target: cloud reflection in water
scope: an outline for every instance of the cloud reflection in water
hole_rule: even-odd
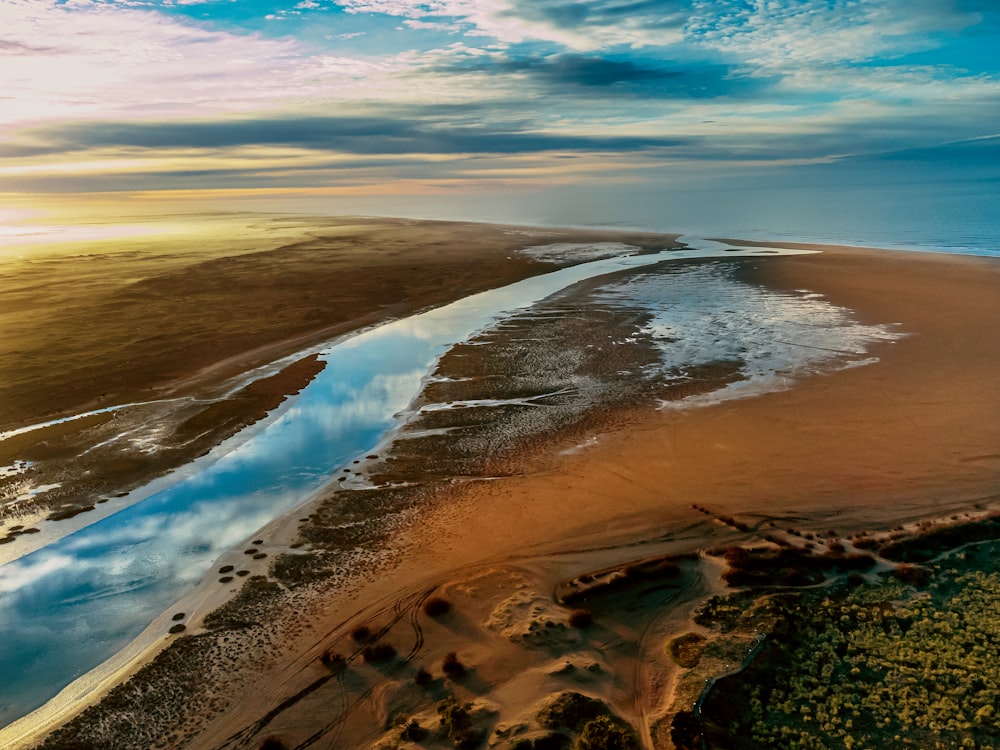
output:
[[[110,657],[204,576],[217,557],[318,490],[340,467],[373,448],[419,392],[422,379],[446,349],[493,322],[506,311],[526,307],[576,281],[677,256],[668,254],[608,259],[564,269],[470,297],[453,304],[371,330],[330,347],[321,355],[328,365],[304,390],[264,423],[234,437],[212,452],[194,473],[178,472],[178,482],[45,548],[0,567],[0,671],[6,682],[0,697],[0,727],[45,702],[69,682]]]

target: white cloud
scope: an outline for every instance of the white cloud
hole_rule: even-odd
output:
[[[939,3],[916,0],[902,9],[898,0],[755,0],[749,3],[713,0],[695,0],[684,34],[689,42],[723,52],[751,67],[791,69],[804,64],[828,64],[860,62],[884,55],[897,55],[933,46],[926,36],[927,31],[960,28],[972,21],[968,16],[946,12]]]
[[[76,559],[68,555],[56,554],[41,556],[31,556],[27,562],[19,561],[0,567],[0,593],[10,594],[16,592],[40,579],[57,572],[66,570],[75,564]]]
[[[406,62],[400,60],[328,55],[290,38],[268,38],[255,34],[238,34],[215,30],[155,12],[83,0],[64,5],[52,0],[4,0],[0,13],[3,24],[3,63],[0,67],[0,132],[61,120],[106,119],[199,118],[228,113],[278,109],[324,99],[353,100],[392,95],[391,72]]]

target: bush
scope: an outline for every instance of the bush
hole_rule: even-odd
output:
[[[288,750],[288,745],[282,738],[275,736],[269,736],[263,740],[259,746],[259,750]]]
[[[338,671],[346,666],[346,659],[341,654],[325,650],[320,657],[322,663],[333,671]]]
[[[702,746],[701,737],[701,726],[699,721],[691,711],[680,711],[674,717],[671,723],[670,736],[676,750],[701,750]]]
[[[411,719],[409,723],[401,730],[400,738],[405,741],[414,742],[421,742],[429,734],[428,730],[421,726],[416,719]]]
[[[452,679],[459,679],[466,674],[466,668],[458,658],[456,652],[450,652],[445,657],[442,664],[442,671]]]
[[[568,621],[571,626],[580,629],[585,629],[591,626],[593,622],[593,618],[591,613],[589,610],[581,609],[576,609],[570,615]]]
[[[583,728],[573,746],[573,750],[640,750],[639,742],[632,728],[620,721],[613,720],[606,716],[602,716],[588,722]]]
[[[442,598],[436,597],[427,600],[424,604],[423,609],[424,613],[431,617],[438,617],[448,613],[451,608],[451,603]]]
[[[441,726],[456,747],[463,749],[469,749],[477,746],[481,740],[481,736],[479,732],[474,731],[470,712],[471,704],[459,704],[453,695],[448,697],[438,703],[437,710],[440,717]]]
[[[926,586],[930,580],[930,571],[923,567],[906,564],[902,564],[892,571],[892,575],[900,582],[918,587]]]
[[[392,660],[396,655],[396,649],[391,644],[385,643],[380,643],[366,647],[362,652],[362,657],[366,663],[380,663]]]
[[[555,728],[564,727],[573,731],[579,730],[589,721],[601,716],[606,716],[609,712],[607,705],[602,701],[577,693],[568,691],[559,694],[553,701],[540,710],[537,719],[542,726],[548,728]]]
[[[671,639],[668,643],[667,648],[668,654],[672,661],[683,668],[692,668],[699,663],[704,647],[706,638],[699,633],[689,632]]]
[[[425,669],[419,669],[414,678],[414,683],[421,687],[429,685],[433,681],[433,677],[431,673]]]
[[[355,641],[361,643],[370,640],[372,636],[371,631],[367,626],[359,626],[351,631],[351,638]]]

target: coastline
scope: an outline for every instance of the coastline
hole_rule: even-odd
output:
[[[16,348],[0,373],[0,423],[10,438],[0,441],[0,466],[27,459],[24,474],[0,479],[0,560],[16,558],[122,508],[132,492],[191,463],[274,408],[296,388],[284,373],[295,359],[370,328],[490,289],[550,271],[552,267],[517,252],[525,247],[552,242],[596,243],[623,239],[646,251],[677,248],[676,235],[593,230],[531,229],[499,225],[396,219],[344,217],[301,221],[302,240],[247,252],[223,247],[185,257],[184,247],[165,254],[166,261],[142,251],[125,260],[114,254],[98,264],[89,255],[53,257],[46,286],[27,295],[21,287],[30,281],[12,273],[0,291],[17,302],[0,322],[12,335],[6,346]],[[17,434],[23,428],[107,408],[113,411]],[[32,341],[15,321],[34,317],[39,341]],[[15,502],[20,486],[49,490]],[[122,310],[133,310],[123,318],[139,321],[140,334],[122,325]],[[53,342],[71,340],[82,354]],[[83,268],[77,257],[92,259]]]
[[[860,319],[875,323],[900,322],[910,336],[899,343],[878,347],[879,364],[801,380],[788,390],[686,411],[631,410],[605,426],[597,443],[577,452],[551,451],[525,475],[466,484],[400,534],[392,579],[364,583],[347,597],[353,613],[455,575],[455,570],[562,554],[566,547],[621,548],[614,555],[625,555],[629,544],[649,536],[649,529],[682,529],[692,526],[691,502],[703,502],[718,510],[773,517],[794,516],[846,530],[912,519],[992,499],[1000,490],[990,456],[978,457],[974,446],[997,444],[997,428],[983,424],[1000,398],[983,375],[1000,354],[987,332],[1000,329],[993,290],[1000,288],[1000,265],[991,261],[964,263],[959,259],[884,258],[879,252],[827,247],[823,255],[770,259],[755,269],[744,263],[743,279],[783,289],[807,288],[855,311]],[[235,712],[224,713],[192,747],[210,746],[302,676],[277,665],[275,686]],[[327,600],[313,622],[316,632],[330,633],[351,623],[342,610]],[[885,448],[903,431],[907,441],[878,456],[874,446]],[[301,634],[290,652],[317,640],[314,635]],[[935,461],[935,446],[949,444],[951,453]],[[962,309],[941,310],[945,298]],[[927,417],[926,434],[912,428]],[[437,540],[432,550],[424,543],[428,535]],[[886,287],[903,293],[886,298]],[[921,363],[938,363],[929,373]],[[870,507],[878,502],[891,504],[884,509]],[[958,301],[954,288],[966,290]]]

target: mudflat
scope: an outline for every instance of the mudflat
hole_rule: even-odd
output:
[[[0,480],[0,529],[20,527],[19,532],[0,536],[4,557],[21,554],[41,539],[23,533],[45,519],[69,519],[106,502],[111,509],[122,495],[208,451],[212,446],[267,413],[309,381],[311,365],[293,362],[296,353],[365,327],[440,305],[552,269],[517,250],[550,243],[624,241],[646,249],[676,248],[676,235],[526,228],[399,219],[274,217],[258,221],[229,240],[216,229],[211,241],[141,239],[56,248],[7,263],[0,277],[0,433],[123,404],[132,406],[36,430],[0,441],[0,467],[27,460],[31,468]],[[49,487],[45,493],[24,492],[25,487]]]
[[[785,390],[693,408],[656,407],[657,392],[623,390],[624,397],[578,413],[568,408],[557,428],[522,443],[477,442],[475,429],[458,455],[443,446],[422,464],[413,448],[372,467],[376,501],[401,518],[359,575],[345,579],[330,572],[347,562],[336,550],[366,539],[345,536],[344,517],[352,508],[348,487],[333,486],[309,505],[260,532],[276,559],[267,576],[248,581],[227,604],[199,592],[213,607],[188,612],[186,637],[117,675],[122,684],[50,738],[44,747],[114,738],[123,747],[259,747],[269,739],[289,747],[455,747],[465,734],[501,748],[567,730],[564,692],[582,693],[630,722],[648,746],[670,747],[661,721],[672,711],[683,656],[666,648],[672,637],[694,629],[690,614],[707,595],[723,591],[719,565],[705,548],[753,541],[786,526],[818,536],[884,532],[917,519],[976,516],[1000,505],[1000,386],[993,372],[1000,353],[1000,264],[993,260],[824,246],[818,255],[732,260],[740,280],[778,290],[808,290],[852,311],[862,323],[895,324],[904,337],[872,347],[874,363],[787,382]],[[590,602],[584,614],[568,592],[628,578],[652,583]],[[441,374],[477,375],[471,352],[457,352],[441,361]],[[582,342],[624,323],[610,318],[569,332]],[[515,351],[523,329],[496,335],[501,351]],[[649,353],[640,351],[615,367],[640,366]],[[397,481],[421,470],[416,490]],[[604,363],[579,357],[591,374]],[[722,371],[705,373],[706,382],[730,377]]]

